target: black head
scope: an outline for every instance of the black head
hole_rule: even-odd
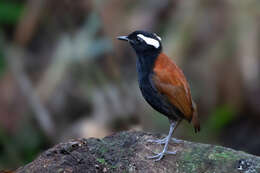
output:
[[[161,40],[161,38],[154,33],[149,32],[145,31],[136,31],[126,36],[122,36],[116,37],[120,40],[128,41],[134,49],[135,50],[137,54],[141,54],[160,53],[162,49]]]

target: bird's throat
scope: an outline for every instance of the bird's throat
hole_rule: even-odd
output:
[[[153,72],[153,68],[156,60],[158,56],[159,55],[138,55],[137,62],[137,67],[138,75],[148,75]]]

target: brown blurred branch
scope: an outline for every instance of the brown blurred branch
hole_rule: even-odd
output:
[[[25,55],[22,51],[17,49],[18,48],[8,48],[6,52],[6,58],[9,66],[13,74],[17,81],[18,85],[19,85],[23,95],[25,96],[28,102],[28,104],[31,108],[34,113],[35,117],[35,118],[38,122],[39,125],[45,134],[49,137],[53,137],[55,132],[55,127],[50,115],[47,109],[45,109],[35,92],[31,82],[27,76],[23,69],[23,64],[21,60]]]
[[[46,1],[48,0],[28,0],[26,5],[26,9],[20,20],[16,29],[14,37],[14,41],[21,46],[25,46],[31,39],[35,32],[37,28],[40,17],[41,17],[42,11],[46,5]]]

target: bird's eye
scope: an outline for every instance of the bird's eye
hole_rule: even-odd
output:
[[[137,37],[137,42],[139,43],[143,42],[143,39],[139,37]]]

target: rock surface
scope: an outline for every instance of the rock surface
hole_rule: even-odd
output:
[[[103,139],[96,139],[92,138],[88,139],[81,139],[70,141],[65,143],[61,143],[46,151],[33,161],[27,165],[16,170],[17,173],[55,173],[84,173],[88,172],[92,173],[99,172],[118,172],[122,173],[127,172],[140,172],[159,173],[164,172],[175,173],[260,173],[260,157],[255,156],[223,147],[205,144],[196,143],[185,141],[180,141],[180,143],[170,142],[169,149],[171,151],[175,150],[177,151],[176,155],[166,155],[160,162],[155,162],[146,158],[146,156],[150,156],[162,150],[163,146],[156,144],[147,142],[148,139],[162,138],[162,136],[141,132],[130,131],[118,133]]]

